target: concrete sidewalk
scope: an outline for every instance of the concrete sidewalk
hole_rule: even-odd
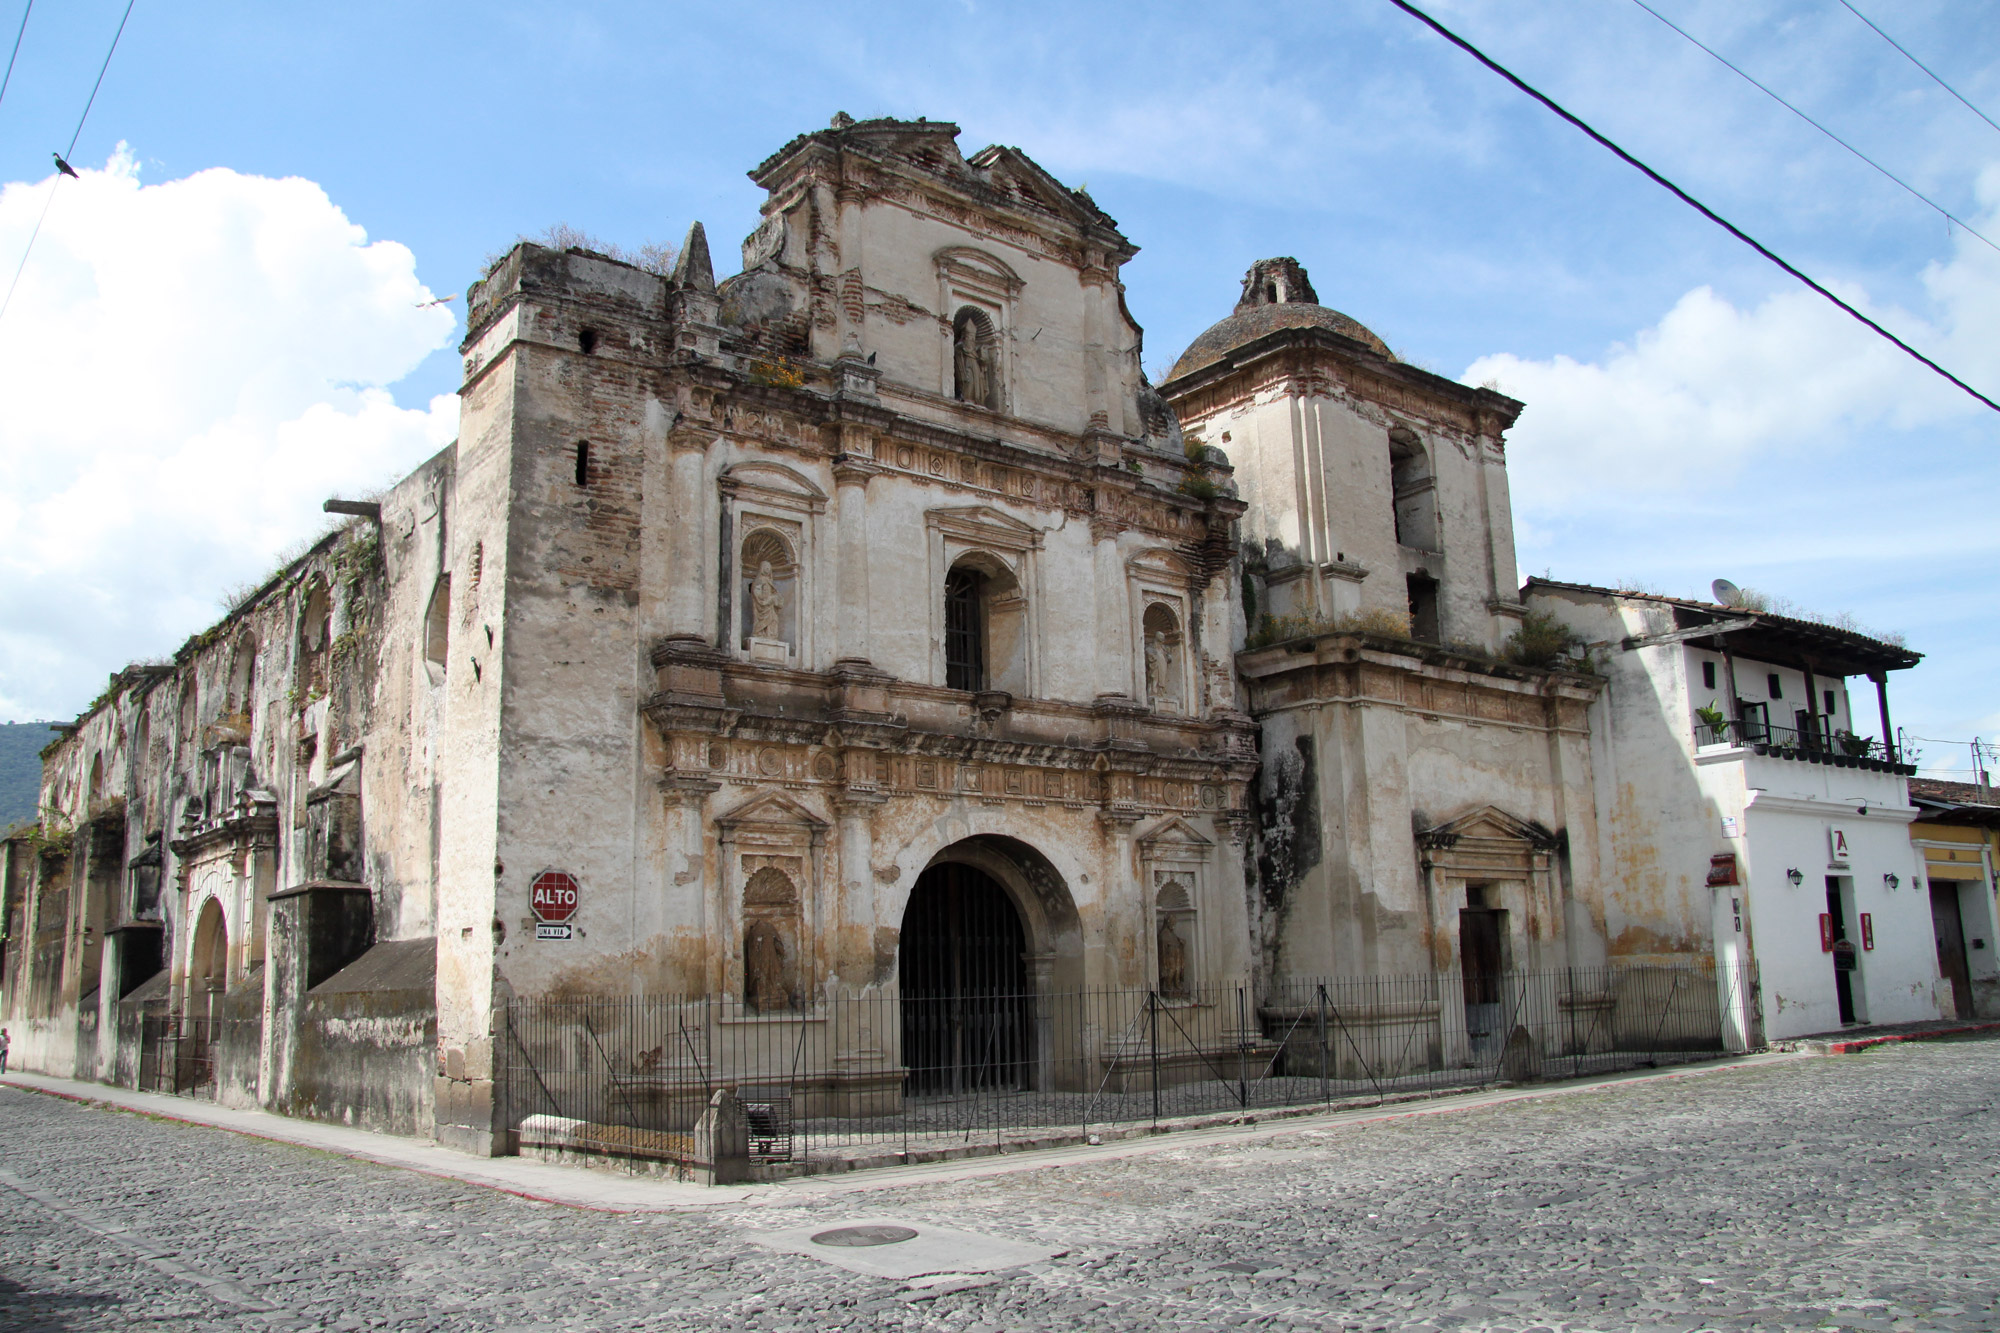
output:
[[[1007,1174],[1219,1144],[1257,1141],[1333,1127],[1446,1114],[1484,1107],[1615,1089],[1626,1085],[1705,1076],[1807,1058],[1812,1052],[1755,1054],[1665,1070],[1635,1071],[1598,1078],[1443,1096],[1426,1101],[1295,1116],[1259,1123],[1252,1116],[1243,1123],[1090,1145],[1010,1153],[921,1166],[893,1167],[746,1185],[709,1187],[596,1169],[554,1165],[519,1157],[482,1158],[442,1148],[432,1141],[405,1138],[176,1097],[22,1072],[0,1076],[0,1086],[58,1097],[93,1106],[241,1134],[496,1190],[540,1202],[617,1213],[663,1212],[793,1203],[801,1199]]]
[[[2000,1034],[2000,1021],[1957,1020],[1953,1019],[1898,1024],[1858,1025],[1836,1031],[1786,1039],[1771,1044],[1774,1051],[1824,1055],[1851,1054],[1878,1046],[1907,1042]]]

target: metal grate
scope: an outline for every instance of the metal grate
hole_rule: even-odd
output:
[[[960,566],[949,571],[945,585],[945,635],[946,683],[948,688],[975,691],[985,689],[984,649],[982,617],[985,577],[976,570]]]

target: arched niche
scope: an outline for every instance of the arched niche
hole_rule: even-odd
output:
[[[743,891],[743,1002],[748,1010],[758,1013],[794,1012],[802,1007],[799,912],[800,898],[799,887],[791,875],[774,865],[764,865],[749,876]]]
[[[211,895],[204,902],[198,914],[190,951],[188,971],[188,1013],[204,1017],[212,1013],[228,983],[229,940],[225,914],[219,900]]]
[[[1186,999],[1192,996],[1199,969],[1194,956],[1197,939],[1194,902],[1190,875],[1170,875],[1154,895],[1156,987],[1163,999]]]
[[[826,508],[827,495],[802,473],[785,465],[760,460],[735,464],[719,477],[721,523],[719,560],[721,589],[718,644],[741,659],[811,668],[817,660],[815,590],[820,520]],[[765,628],[778,630],[775,634],[758,634],[760,594],[765,597]],[[760,566],[770,562],[770,586],[760,587]]]
[[[1000,339],[992,317],[985,311],[973,306],[959,308],[953,320],[952,396],[960,401],[999,411],[1002,400]]]
[[[754,659],[787,662],[795,655],[798,642],[798,599],[799,571],[793,533],[769,523],[757,523],[746,530],[742,541],[739,566],[741,572],[740,605],[740,644]]]
[[[945,313],[939,320],[941,343],[939,391],[944,395],[997,411],[1008,410],[1010,387],[1014,373],[1012,347],[1016,300],[1025,283],[1018,273],[1000,257],[973,246],[950,246],[933,254],[938,279],[937,310]],[[961,352],[971,360],[962,365]]]
[[[1185,637],[1176,606],[1165,601],[1152,600],[1144,608],[1141,623],[1146,703],[1155,711],[1178,714],[1188,712],[1185,659]]]
[[[246,632],[237,639],[233,649],[229,674],[226,708],[232,712],[245,715],[251,714],[256,682],[256,670],[259,644],[254,634]]]
[[[309,699],[326,692],[332,637],[332,607],[330,591],[324,580],[315,577],[307,585],[302,596],[298,626],[297,685],[302,699]]]

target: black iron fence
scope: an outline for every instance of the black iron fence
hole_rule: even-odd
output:
[[[1742,721],[1700,722],[1695,726],[1696,745],[1741,744],[1782,757],[1841,762],[1867,761],[1892,764],[1900,762],[1896,753],[1877,739],[1842,730],[1774,726],[1755,716],[1746,716]]]
[[[217,1048],[221,1037],[221,1020],[165,1015],[144,1015],[141,1020],[138,1090],[214,1099],[216,1093]]]
[[[1716,1056],[1744,1041],[1725,1038],[1747,1012],[1746,977],[1699,966],[1622,966],[1462,978],[1457,974],[1305,980],[1260,990],[1227,986],[1172,996],[1139,989],[904,999],[888,993],[837,994],[802,1012],[758,1012],[732,997],[512,1001],[505,1009],[496,1041],[496,1074],[509,1123],[525,1148],[553,1147],[662,1163],[689,1159],[696,1124],[717,1088],[733,1088],[750,1119],[752,1160],[780,1170],[817,1170],[1086,1138],[1098,1128],[1390,1098],[1504,1082],[1573,1077]]]

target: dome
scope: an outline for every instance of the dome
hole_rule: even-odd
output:
[[[1392,355],[1384,342],[1365,326],[1341,312],[1320,305],[1303,269],[1293,258],[1258,260],[1244,277],[1244,295],[1233,313],[1198,336],[1183,353],[1167,376],[1170,381],[1223,360],[1230,352],[1268,334],[1287,329],[1323,328],[1360,343],[1385,356]]]

